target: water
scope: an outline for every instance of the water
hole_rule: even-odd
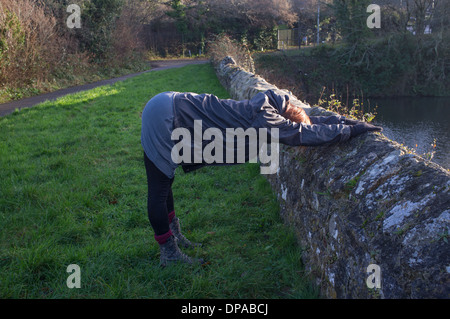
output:
[[[432,161],[433,161],[448,169],[450,169],[450,97],[435,97],[407,98],[403,97],[401,98],[377,99],[370,99],[371,110],[375,105],[379,105],[376,110],[377,114],[374,121],[376,124],[380,124],[383,128],[383,134],[387,137],[411,148],[416,150],[416,153],[420,155],[431,151],[434,139],[436,139],[435,153]]]

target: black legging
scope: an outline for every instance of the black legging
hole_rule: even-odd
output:
[[[174,206],[172,190],[171,188],[174,178],[170,179],[156,167],[152,161],[147,156],[144,151],[144,161],[147,175],[148,193],[147,210],[148,208],[148,217],[151,225],[154,231],[157,236],[167,233],[169,230],[169,213],[174,211]]]

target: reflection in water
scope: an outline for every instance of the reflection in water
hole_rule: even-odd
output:
[[[404,98],[374,99],[370,99],[371,111],[374,105],[378,106],[376,110],[377,114],[374,122],[382,126],[384,135],[389,138],[416,150],[416,153],[420,155],[431,151],[433,140],[436,139],[436,147],[433,161],[446,168],[450,168],[450,98],[440,97],[424,97],[420,98]]]

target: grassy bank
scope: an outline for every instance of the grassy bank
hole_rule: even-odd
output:
[[[110,65],[106,66],[89,62],[85,60],[74,60],[73,63],[68,63],[62,68],[45,80],[33,80],[27,81],[15,86],[11,86],[7,84],[0,87],[0,103],[6,103],[10,101],[17,100],[74,86],[82,85],[125,75],[136,73],[150,69],[150,63],[142,58],[137,59],[116,66]]]
[[[0,119],[0,213],[0,298],[306,298],[317,297],[316,292],[305,278],[300,260],[301,250],[296,244],[292,231],[283,225],[278,214],[278,204],[265,178],[260,175],[256,164],[221,167],[208,167],[189,174],[177,170],[174,185],[175,208],[187,237],[205,245],[187,253],[208,259],[210,264],[204,267],[181,265],[159,268],[159,251],[146,215],[146,182],[140,140],[140,114],[147,100],[159,92],[170,90],[213,93],[225,99],[229,95],[220,85],[210,65],[196,65],[177,69],[147,73],[123,82],[64,97],[54,102],[47,102],[33,108],[21,110]],[[69,264],[78,264],[81,270],[81,289],[69,289],[65,283],[69,274],[66,270]]]
[[[449,47],[447,43],[448,34],[444,34],[444,40],[437,35],[426,35],[422,37],[415,37],[410,34],[399,34],[365,41],[352,45],[343,43],[325,44],[319,46],[266,54],[254,54],[256,72],[260,74],[270,82],[292,91],[296,96],[314,103],[323,95],[327,96],[333,93],[344,100],[360,99],[372,97],[417,96],[450,96],[450,83],[447,75],[450,70],[448,62]]]

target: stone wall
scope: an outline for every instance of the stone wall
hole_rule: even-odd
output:
[[[329,298],[450,298],[450,256],[448,232],[450,225],[450,172],[440,166],[416,156],[400,145],[377,133],[368,133],[338,145],[315,147],[290,147],[280,144],[280,167],[276,174],[266,175],[279,199],[281,216],[286,223],[292,225],[296,233],[300,246],[304,249],[303,262],[309,273],[316,279],[324,297]],[[231,57],[227,57],[216,66],[217,75],[222,84],[226,87],[234,99],[249,99],[257,93],[269,89],[280,90],[261,78],[240,68]],[[367,267],[372,264],[379,266],[381,288],[370,288],[366,281],[370,274]],[[323,108],[309,106],[292,97],[296,104],[304,107],[309,115],[328,114]],[[368,284],[376,282],[370,279]]]

